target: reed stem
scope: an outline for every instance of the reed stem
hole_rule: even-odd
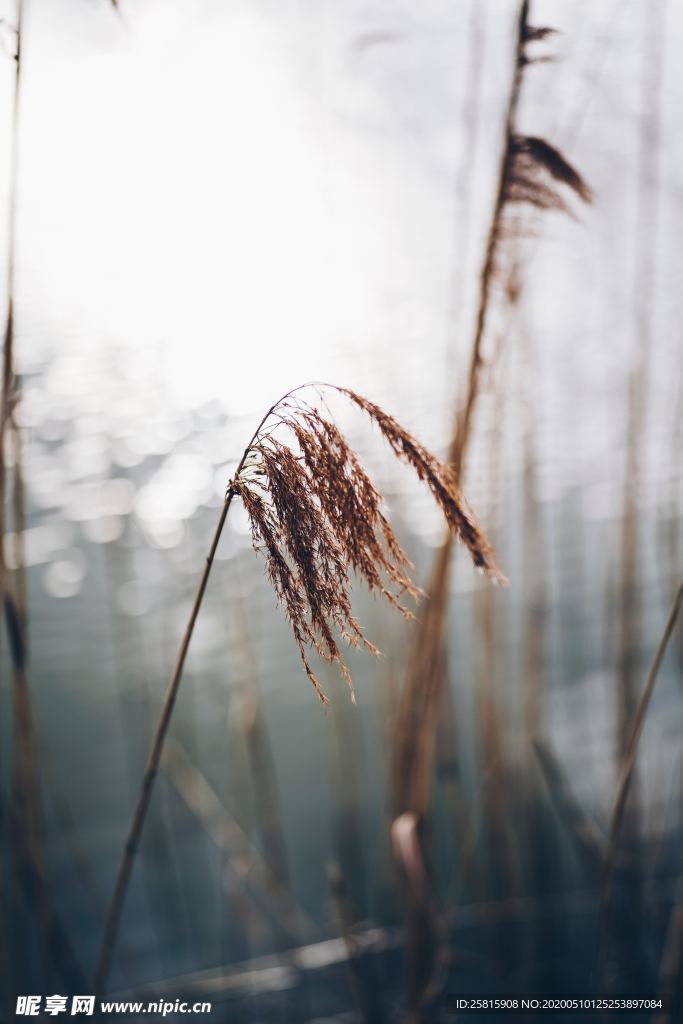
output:
[[[423,613],[416,636],[397,715],[393,754],[396,814],[409,810],[425,816],[429,805],[435,749],[435,731],[444,688],[446,659],[444,633],[452,563],[453,537],[450,531],[445,535],[434,560]],[[513,73],[505,116],[503,143],[494,202],[479,279],[478,303],[470,359],[466,397],[456,416],[448,452],[448,461],[456,479],[460,483],[484,366],[483,348],[501,235],[511,157],[511,140],[514,134],[525,65],[523,58],[529,20],[529,0],[522,0],[517,19]]]
[[[504,132],[504,139],[495,200],[480,277],[479,299],[469,369],[467,394],[464,405],[457,418],[449,452],[449,459],[457,478],[461,479],[464,457],[469,439],[474,410],[479,393],[481,373],[484,363],[482,350],[491,302],[491,290],[496,270],[496,262],[501,234],[502,216],[506,202],[512,150],[510,143],[515,131],[517,112],[525,67],[523,56],[529,18],[529,0],[523,0],[518,14],[514,70],[507,107]]]
[[[41,926],[41,943],[46,964],[50,959],[53,917],[49,904],[45,863],[42,809],[31,696],[27,670],[27,617],[24,539],[25,513],[20,429],[16,417],[18,389],[15,367],[15,345],[16,327],[15,304],[17,235],[17,199],[19,180],[20,131],[23,90],[24,0],[16,0],[16,36],[14,90],[11,115],[9,180],[7,218],[6,314],[4,320],[2,362],[0,373],[0,601],[3,605],[12,672],[13,718],[14,736],[10,809],[10,840],[8,844],[13,850],[13,886],[6,900],[3,890],[0,904],[6,904],[7,920],[3,934],[14,934],[13,950],[15,974],[24,970],[23,959],[30,942],[30,916],[23,911],[38,907]],[[13,530],[13,562],[8,566],[5,545],[11,523]],[[0,972],[4,971],[5,948],[0,951]],[[10,449],[13,457],[8,461]]]
[[[604,948],[606,921],[610,900],[613,876],[617,858],[618,848],[627,800],[634,772],[638,747],[647,713],[661,664],[683,603],[683,582],[680,582],[664,630],[648,674],[647,680],[636,710],[626,747],[619,777],[606,850],[602,889],[602,908],[598,947],[598,971],[602,963]]]
[[[138,800],[133,813],[119,866],[113,894],[108,908],[106,922],[95,977],[95,990],[99,996],[104,993],[115,948],[124,903],[142,832],[148,811],[163,749],[182,677],[185,661],[214,560],[215,555],[233,497],[233,492],[230,488],[224,502],[180,647],[174,669],[168,685],[141,784]]]

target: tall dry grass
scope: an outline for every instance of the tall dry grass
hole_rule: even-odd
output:
[[[527,68],[546,57],[537,51],[552,34],[552,29],[531,24],[529,0],[523,0],[519,8],[512,58],[512,76],[505,115],[498,178],[479,280],[478,300],[464,397],[457,413],[448,452],[448,462],[456,479],[461,481],[487,363],[485,353],[491,313],[500,288],[512,308],[518,303],[522,277],[513,244],[518,231],[510,216],[519,209],[568,211],[567,192],[585,203],[591,200],[591,192],[581,176],[556,148],[540,137],[521,134],[517,124],[520,99]],[[429,809],[433,784],[436,744],[447,679],[447,658],[445,634],[452,563],[452,538],[447,534],[437,553],[427,587],[427,597],[410,655],[397,717],[393,746],[392,767],[395,814],[412,813],[424,821]],[[481,712],[487,753],[494,765],[501,765],[494,700],[488,698]],[[415,911],[406,923],[409,933],[420,931],[425,909],[408,908]],[[490,624],[492,619],[491,596],[487,596],[484,618]],[[506,832],[493,807],[493,829]],[[426,991],[416,997],[414,1012],[419,1015],[420,1001],[426,998]],[[500,850],[510,843],[494,841],[492,849]],[[500,786],[492,789],[500,795]]]
[[[526,69],[538,59],[530,48],[550,35],[551,29],[530,25],[528,0],[524,0],[519,11],[513,56],[513,72],[505,118],[499,175],[479,280],[478,300],[465,395],[457,415],[448,451],[448,463],[457,481],[461,479],[486,365],[484,351],[490,313],[496,297],[496,285],[502,284],[509,300],[517,301],[519,288],[517,263],[505,249],[510,237],[509,213],[518,206],[542,210],[567,210],[564,188],[586,202],[590,200],[589,187],[558,150],[541,138],[520,134],[517,125],[517,113]],[[408,809],[420,814],[427,813],[433,767],[435,731],[444,684],[444,630],[451,572],[452,536],[446,535],[435,559],[427,588],[427,597],[409,661],[396,728],[393,762],[396,813]]]

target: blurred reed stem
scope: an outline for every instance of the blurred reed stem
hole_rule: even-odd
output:
[[[109,628],[113,650],[112,668],[120,726],[120,734],[127,761],[133,765],[145,755],[147,739],[152,726],[151,712],[154,694],[151,682],[153,671],[150,665],[151,650],[141,627],[140,615],[128,615],[126,623],[116,598],[122,576],[128,578],[130,585],[137,584],[133,550],[128,544],[117,542],[100,546],[104,576]],[[154,911],[151,916],[159,943],[159,954],[163,965],[166,948],[162,940],[172,926],[177,929],[180,918],[186,948],[193,949],[198,937],[191,927],[189,902],[182,876],[166,792],[162,790],[152,825],[148,847],[142,854],[142,865],[145,875],[145,886]],[[135,800],[138,784],[136,778],[130,778],[130,799]],[[157,864],[163,859],[167,867],[161,877]]]
[[[17,204],[19,169],[20,116],[23,88],[24,2],[17,0],[15,32],[15,77],[12,107],[8,206],[7,261],[7,301],[2,360],[2,380],[0,406],[0,585],[12,668],[13,718],[12,788],[10,813],[7,818],[16,884],[12,886],[13,913],[8,900],[4,900],[12,925],[6,933],[14,935],[13,947],[15,980],[22,978],[29,960],[32,912],[37,912],[40,938],[46,966],[51,964],[52,939],[55,923],[49,902],[44,850],[43,820],[31,695],[28,676],[28,633],[24,544],[25,512],[21,436],[17,422],[18,384],[15,369]],[[7,563],[8,513],[11,500],[13,545],[11,570]]]
[[[393,758],[396,814],[408,808],[423,816],[428,811],[435,746],[434,735],[444,680],[444,629],[448,600],[453,544],[449,533],[439,548],[427,589],[427,596],[415,639],[397,719]],[[512,159],[512,142],[525,66],[524,49],[528,32],[529,0],[523,0],[518,14],[514,53],[514,68],[505,118],[502,148],[494,203],[479,280],[479,293],[465,401],[457,416],[447,458],[457,479],[461,478],[464,459],[471,431],[474,412],[479,395],[484,362],[482,349],[487,325]]]
[[[453,539],[448,534],[437,551],[427,589],[427,594],[396,716],[393,749],[393,782],[395,823],[414,821],[411,835],[423,867],[427,872],[423,835],[418,822],[423,823],[429,809],[439,713],[444,690],[447,684],[444,630],[449,596],[453,555]],[[463,465],[480,388],[483,363],[482,349],[495,279],[503,213],[506,202],[512,155],[512,141],[525,65],[523,51],[527,36],[529,2],[524,0],[519,7],[513,59],[514,65],[505,119],[502,152],[493,211],[490,220],[479,278],[478,298],[465,401],[457,418],[447,458],[458,480],[462,478]],[[411,898],[404,904],[407,915],[409,971],[409,1009],[416,1024],[428,1015],[427,996],[437,952],[428,946],[435,942],[434,910],[426,878],[423,884],[410,886]]]
[[[619,777],[611,820],[605,857],[601,896],[601,917],[598,948],[598,966],[601,966],[604,952],[605,932],[611,901],[613,876],[616,866],[623,821],[634,772],[639,744],[660,668],[683,603],[683,581],[679,586],[645,683],[631,726]]]
[[[437,553],[427,588],[427,595],[410,656],[405,683],[397,712],[392,757],[395,824],[413,822],[410,835],[424,872],[427,868],[421,830],[430,806],[439,717],[444,691],[448,684],[445,627],[448,609],[453,547],[452,537],[447,534]],[[524,51],[528,30],[529,0],[523,0],[519,9],[513,59],[513,71],[505,118],[500,162],[494,202],[479,280],[478,300],[465,401],[457,416],[447,459],[457,481],[461,480],[465,454],[470,437],[474,412],[479,394],[484,363],[482,351],[487,325],[512,159],[512,142],[525,66]],[[405,904],[407,936],[409,1014],[415,1023],[422,1021],[427,1013],[426,999],[437,954],[433,946],[435,939],[435,912],[426,878],[419,884],[411,884]],[[398,834],[406,841],[403,827]]]
[[[652,338],[652,321],[656,297],[656,281],[658,206],[657,182],[660,152],[660,108],[662,72],[662,34],[666,0],[654,0],[643,12],[642,47],[642,106],[639,121],[633,278],[635,337],[635,352],[628,380],[627,457],[625,471],[621,541],[621,647],[619,660],[618,721],[619,757],[625,756],[633,714],[637,703],[637,682],[639,670],[641,627],[641,610],[638,589],[638,558],[641,546],[639,532],[639,503],[642,485],[642,441],[646,424]]]
[[[658,995],[668,995],[672,1002],[669,1010],[656,1013],[651,1018],[652,1024],[676,1024],[678,1007],[680,1007],[683,994],[683,880],[679,876],[675,901],[673,905],[666,933],[659,967],[657,991]]]
[[[413,812],[408,811],[397,816],[391,826],[392,846],[401,884],[400,888],[406,922],[405,951],[407,1012],[406,1017],[407,1024],[426,1024],[431,1015],[431,1005],[435,989],[435,983],[445,959],[444,948],[447,938],[433,899],[430,869],[424,851],[428,848],[423,834],[427,824]]]
[[[125,898],[138,849],[140,838],[146,819],[165,741],[182,677],[185,661],[214,560],[215,555],[234,494],[231,486],[224,501],[185,631],[154,735],[138,798],[130,824],[111,900],[108,909],[100,952],[95,974],[95,989],[98,995],[105,992]],[[246,450],[237,471],[238,475],[246,458]]]

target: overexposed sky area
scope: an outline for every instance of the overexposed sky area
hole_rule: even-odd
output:
[[[134,375],[136,359],[180,407],[215,400],[236,412],[249,412],[302,379],[332,377],[370,390],[419,394],[421,405],[450,413],[471,332],[471,308],[496,170],[516,8],[514,0],[401,2],[358,0],[122,0],[119,19],[106,0],[25,0],[24,81],[21,110],[18,237],[19,359],[29,369],[49,352],[71,353],[83,367],[114,350]],[[561,145],[595,187],[596,205],[574,222],[551,215],[544,227],[532,320],[559,345],[605,328],[596,318],[595,284],[611,289],[607,319],[625,345],[620,318],[631,323],[633,283],[627,248],[633,231],[638,113],[642,99],[644,6],[640,0],[537,0],[534,21],[563,30],[544,46],[559,60],[530,69],[524,89],[524,127]],[[661,196],[676,188],[676,120],[683,99],[672,59],[683,16],[679,4],[657,0],[663,74]],[[12,85],[11,36],[5,29],[0,130],[8,140]],[[659,226],[664,273],[678,232],[668,220]],[[3,17],[13,21],[13,4],[3,0]]]

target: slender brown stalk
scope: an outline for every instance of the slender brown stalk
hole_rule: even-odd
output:
[[[517,130],[517,114],[525,69],[539,59],[531,55],[529,48],[552,33],[550,29],[529,25],[530,2],[523,0],[519,8],[514,54],[514,67],[505,118],[497,186],[480,275],[478,299],[465,397],[456,417],[447,459],[456,481],[460,482],[483,378],[484,348],[496,282],[502,278],[510,303],[516,303],[519,290],[515,261],[511,267],[501,265],[502,244],[512,233],[507,214],[509,208],[522,205],[537,210],[569,210],[560,189],[572,192],[584,202],[590,201],[590,190],[579,174],[554,147],[541,138],[520,135]],[[428,806],[435,744],[430,735],[435,730],[444,682],[444,628],[451,572],[452,538],[447,535],[437,553],[427,591],[428,595],[411,658],[397,720],[393,762],[396,812],[409,809],[424,815]]]
[[[529,25],[530,0],[523,0],[519,7],[514,52],[514,64],[503,129],[502,147],[495,196],[479,279],[478,300],[464,400],[457,413],[447,459],[457,482],[461,482],[484,374],[484,350],[497,281],[504,284],[509,304],[514,307],[520,295],[516,259],[506,266],[501,259],[504,241],[511,233],[507,209],[522,204],[538,210],[568,210],[558,186],[564,186],[585,201],[590,201],[590,191],[580,176],[556,149],[540,138],[518,134],[517,114],[525,70],[535,59],[528,48],[549,35],[552,30]],[[452,537],[446,535],[437,553],[427,590],[428,596],[409,661],[401,702],[396,717],[392,764],[395,814],[398,820],[412,813],[423,823],[430,806],[437,735],[444,693],[448,685],[445,628],[447,618],[452,562]],[[495,703],[489,698],[483,716],[489,748],[495,748],[492,763],[494,772],[499,761]],[[494,855],[505,850],[501,811],[505,803],[498,785],[490,798],[497,804],[492,823],[501,829],[493,844]],[[422,907],[417,904],[407,904],[408,932],[417,934]],[[422,843],[422,832],[415,829],[416,843]],[[418,956],[413,945],[408,956]]]
[[[143,777],[138,799],[129,828],[111,900],[109,906],[95,978],[95,990],[99,995],[105,991],[126,894],[151,798],[153,788],[178,691],[188,650],[204,595],[218,545],[234,494],[230,488],[224,502],[179,651],[175,667],[168,686]]]
[[[18,396],[14,363],[16,250],[20,112],[23,80],[23,0],[17,0],[16,9],[15,83],[11,127],[11,156],[8,211],[7,303],[2,360],[0,412],[0,586],[12,671],[14,733],[11,812],[9,816],[14,860],[14,882],[12,891],[20,914],[2,935],[12,934],[16,959],[14,982],[20,977],[25,965],[19,962],[26,952],[22,942],[31,938],[18,927],[25,910],[40,922],[40,940],[48,976],[81,988],[84,976],[76,959],[68,936],[49,901],[43,837],[43,811],[40,790],[34,723],[28,674],[28,632],[24,544],[25,510],[21,434],[16,419]],[[12,569],[7,565],[5,544],[10,497],[13,529]],[[11,466],[7,462],[8,449],[12,452]]]
[[[19,115],[22,89],[22,34],[23,0],[17,0],[16,17],[15,81],[11,133],[12,140],[8,212],[7,301],[2,362],[2,389],[0,409],[0,538],[3,542],[7,531],[6,522],[7,487],[6,439],[13,426],[13,413],[15,401],[14,345],[15,315],[16,214],[17,202]],[[7,568],[5,558],[4,543],[0,543],[0,571],[2,575],[2,587],[5,594],[7,585]]]
[[[621,647],[619,657],[619,687],[617,693],[618,747],[620,757],[624,756],[629,739],[630,724],[636,704],[641,620],[641,610],[638,589],[638,558],[640,543],[638,505],[642,483],[642,440],[647,409],[649,370],[649,359],[652,348],[652,317],[656,292],[657,229],[658,225],[657,177],[660,157],[660,100],[662,77],[661,51],[666,0],[654,0],[643,13],[643,102],[639,125],[638,174],[636,184],[636,216],[633,273],[635,348],[633,364],[628,383],[627,458],[625,473],[621,538]]]
[[[115,947],[126,894],[151,798],[153,786],[157,775],[164,745],[181,680],[187,654],[212,567],[215,555],[235,492],[232,484],[228,489],[221,511],[173,671],[167,689],[159,720],[155,731],[138,798],[129,827],[122,857],[119,864],[114,890],[109,904],[95,976],[95,990],[99,995],[105,991]],[[278,404],[274,403],[259,424],[239,463],[235,478],[238,478],[259,432]]]
[[[606,850],[601,899],[601,937],[599,945],[599,964],[601,959],[605,922],[609,908],[613,876],[617,858],[619,842],[623,820],[634,772],[638,747],[659,670],[683,603],[683,581],[679,586],[647,678],[645,686],[639,701],[631,727],[620,772],[612,814]]]
[[[670,917],[659,967],[658,988],[658,995],[668,995],[671,1000],[670,1009],[655,1012],[651,1018],[652,1024],[673,1024],[675,1019],[673,1015],[676,1011],[675,1006],[676,985],[681,976],[681,968],[683,964],[683,889],[679,878],[677,896]]]
[[[121,572],[135,581],[136,576],[131,549],[125,545],[104,544],[99,546],[106,583],[107,614],[113,651],[111,664],[120,722],[120,733],[124,746],[126,762],[136,764],[139,756],[146,756],[148,737],[152,724],[153,692],[151,682],[152,668],[150,661],[152,653],[147,643],[139,616],[131,616],[125,624],[115,596]],[[169,910],[180,919],[187,944],[191,946],[194,938],[187,891],[181,882],[181,873],[170,820],[168,794],[163,792],[149,847],[142,859],[146,886],[155,911],[151,916],[157,939],[168,933]],[[134,729],[130,724],[130,688],[136,689],[141,698],[137,704]],[[163,880],[163,893],[156,864],[161,849],[169,869]],[[130,798],[134,800],[138,789],[138,778],[129,778]],[[169,669],[164,665],[160,670],[165,676]]]
[[[524,52],[527,39],[529,18],[529,0],[523,0],[519,11],[513,73],[504,128],[504,138],[494,205],[480,277],[479,298],[470,361],[466,399],[457,420],[449,454],[449,461],[453,466],[457,477],[461,478],[463,459],[469,438],[475,405],[480,391],[481,373],[484,364],[482,348],[488,320],[491,292],[496,270],[498,249],[501,237],[503,209],[509,197],[508,192],[513,153],[511,142],[515,135],[515,125],[525,67]]]
[[[397,716],[394,750],[394,793],[397,813],[410,809],[424,815],[428,806],[435,744],[433,736],[444,678],[446,660],[443,636],[451,569],[453,545],[451,535],[447,534],[438,550],[427,589],[427,596],[409,666],[404,692]],[[519,11],[512,80],[505,119],[502,152],[494,204],[479,281],[479,298],[469,367],[466,400],[456,420],[448,457],[457,480],[461,478],[463,461],[479,390],[483,360],[482,348],[486,328],[510,168],[510,141],[513,135],[524,69],[523,54],[528,26],[529,0],[523,0]]]
[[[20,884],[13,889],[17,902],[20,894],[29,895],[26,907],[38,910],[42,926],[41,939],[46,959],[50,964],[53,918],[49,905],[44,861],[42,809],[37,768],[35,734],[27,665],[27,617],[23,533],[25,526],[24,494],[21,467],[21,438],[15,416],[18,398],[14,359],[15,335],[15,292],[20,110],[23,87],[23,0],[16,0],[15,78],[11,128],[11,154],[8,209],[7,258],[7,301],[2,360],[0,410],[0,589],[11,656],[14,722],[11,808],[10,821],[15,873],[20,881],[30,878],[30,883]],[[5,543],[8,533],[8,515],[10,503],[13,515],[13,562],[11,570],[7,563]],[[17,930],[15,946],[18,958],[22,955],[21,932]],[[11,467],[6,461],[9,449],[12,453]]]
[[[19,615],[11,595],[7,594],[3,603],[13,670],[13,687],[15,726],[20,742],[16,743],[13,783],[11,826],[15,840],[15,870],[17,885],[13,888],[17,896],[21,893],[27,908],[35,912],[40,921],[42,949],[48,974],[72,986],[81,987],[84,983],[84,976],[73,950],[68,936],[47,897],[47,882],[45,860],[41,843],[43,823],[37,776],[31,703],[28,697],[28,683],[25,666],[25,652]],[[17,974],[24,966],[18,964]],[[21,948],[16,951],[20,956],[23,952]]]
[[[443,960],[442,946],[445,936],[434,901],[428,865],[425,858],[425,840],[419,833],[426,826],[414,812],[404,812],[392,822],[391,836],[394,855],[401,882],[401,894],[405,905],[407,969],[407,1021],[411,1024],[426,1024],[429,1013],[430,997]]]
[[[13,562],[15,581],[15,597],[27,656],[29,648],[27,594],[25,545],[26,514],[23,466],[23,449],[21,433],[13,419],[12,424],[13,458],[12,487],[13,541]]]

